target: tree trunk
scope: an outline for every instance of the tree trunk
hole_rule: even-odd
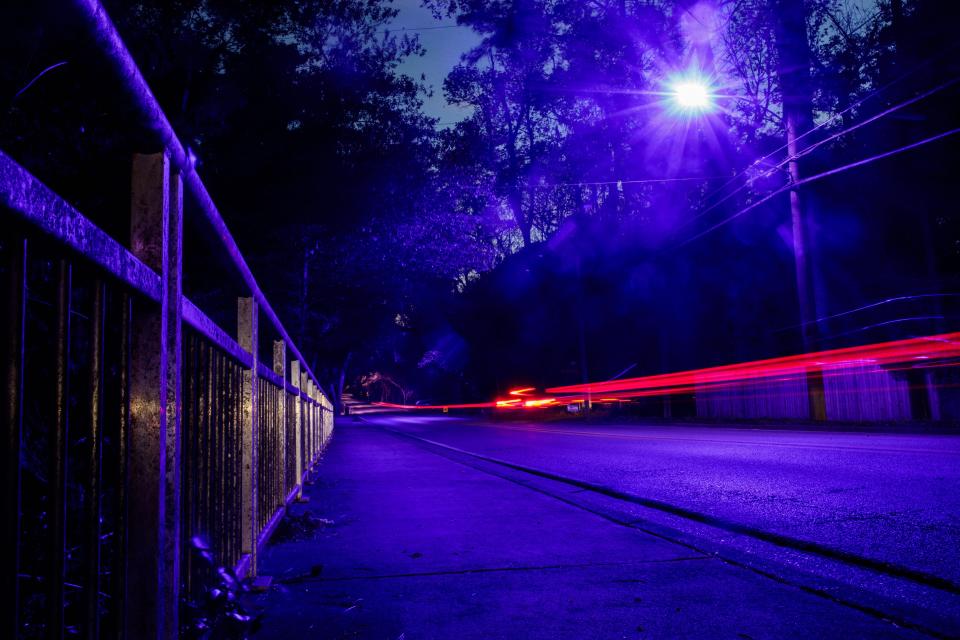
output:
[[[584,285],[582,271],[582,258],[578,255],[576,259],[577,293],[576,299],[577,315],[578,337],[578,345],[582,384],[587,385],[589,382],[589,371],[587,355],[585,319],[584,315],[585,311],[585,304]],[[589,415],[592,408],[592,395],[588,390],[585,395],[585,399],[583,406],[585,415]]]
[[[515,221],[521,234],[524,248],[531,244],[531,226],[523,212],[522,205],[522,195],[519,191],[519,188],[515,188],[510,191],[509,199],[510,205],[513,212]]]

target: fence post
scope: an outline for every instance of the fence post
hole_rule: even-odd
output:
[[[316,451],[316,428],[317,430],[315,407],[313,401],[313,387],[312,382],[307,376],[306,383],[306,389],[308,398],[309,426],[309,430],[308,434],[309,440],[309,445],[307,461],[308,465],[308,474],[312,471],[312,467],[315,459]]]
[[[309,473],[310,461],[310,404],[307,395],[307,374],[301,368],[300,383],[302,410],[302,451],[303,467],[302,471],[305,477]]]
[[[325,397],[322,390],[318,385],[317,393],[318,407],[322,427],[321,450],[324,450],[330,435],[329,425],[327,417],[325,402]]]
[[[301,370],[300,373],[301,388],[305,396],[303,403],[303,470],[305,474],[310,475],[310,463],[313,462],[313,442],[311,438],[313,437],[313,405],[310,404],[310,380],[305,371]]]
[[[328,425],[327,435],[326,435],[328,443],[332,435],[335,421],[333,411],[332,404],[327,396],[323,396],[323,403],[325,419]]]
[[[319,385],[317,385],[317,403],[319,406],[317,410],[320,414],[320,449],[322,452],[327,443],[327,413],[324,409],[323,402],[323,393],[321,390]]]
[[[330,429],[328,438],[333,436],[331,435],[335,429],[335,419],[334,404],[328,397],[326,401],[327,408],[327,412],[329,423]]]
[[[303,489],[302,484],[303,460],[303,450],[301,438],[302,422],[302,400],[299,394],[301,381],[300,364],[299,360],[293,359],[290,364],[290,378],[291,384],[297,388],[297,394],[293,405],[294,413],[293,417],[294,431],[295,484],[298,488],[296,497],[297,501],[302,500]]]
[[[130,361],[130,418],[128,449],[128,522],[138,523],[127,531],[127,577],[124,604],[125,635],[129,638],[153,638],[174,639],[178,636],[179,534],[180,343],[182,247],[182,187],[178,174],[171,178],[169,158],[165,153],[134,156],[133,164],[131,218],[131,252],[161,275],[161,298],[159,308],[146,305],[134,309]]]
[[[325,394],[324,396],[321,391],[320,402],[322,422],[324,426],[324,437],[323,446],[325,448],[330,438],[332,431],[332,424],[329,418],[329,413],[327,409],[327,400]]]
[[[257,484],[258,428],[257,401],[258,387],[258,310],[256,301],[252,296],[238,299],[238,344],[252,355],[251,368],[243,372],[242,410],[241,414],[242,432],[242,481],[241,485],[242,507],[242,553],[250,554],[249,575],[254,576],[257,572],[258,515],[257,510],[258,488]]]
[[[312,448],[311,465],[314,461],[319,451],[320,431],[322,426],[318,418],[318,413],[316,409],[316,387],[314,381],[308,380],[309,395],[311,400],[311,413],[313,418],[312,439]]]
[[[286,459],[287,428],[286,401],[287,396],[285,387],[286,375],[286,345],[283,340],[273,341],[273,370],[279,377],[282,382],[279,396],[281,400],[278,404],[277,409],[276,424],[280,425],[278,442],[279,446],[280,474],[281,479],[278,504],[281,508],[285,506],[287,491],[285,483],[287,478]]]

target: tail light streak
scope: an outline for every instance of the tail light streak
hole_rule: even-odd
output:
[[[960,365],[960,332],[950,333],[745,362],[686,371],[547,388],[548,396],[537,396],[535,387],[526,387],[509,390],[506,396],[489,402],[409,406],[390,403],[374,403],[380,406],[403,409],[436,410],[482,408],[507,409],[538,409],[585,402],[588,395],[603,395],[595,403],[610,403],[626,401],[635,398],[715,391],[749,383],[764,384],[802,379],[814,372],[825,378],[841,375],[854,368],[878,367],[877,372],[940,368]]]

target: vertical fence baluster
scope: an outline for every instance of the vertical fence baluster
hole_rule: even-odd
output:
[[[182,427],[183,431],[181,477],[181,515],[186,526],[181,529],[181,572],[180,583],[186,597],[193,599],[193,575],[194,567],[191,537],[197,532],[195,520],[195,479],[196,427],[195,410],[196,402],[195,351],[196,339],[191,333],[184,336],[183,384]]]
[[[225,404],[224,400],[225,384],[227,376],[226,367],[226,358],[218,350],[217,358],[215,396],[216,400],[217,428],[217,446],[215,451],[217,474],[217,494],[214,506],[217,518],[217,533],[214,544],[218,564],[225,564],[226,555],[225,540],[228,525],[224,499],[227,490],[226,465],[227,448],[226,429],[227,425],[224,413]]]
[[[227,423],[227,433],[225,444],[227,451],[227,465],[224,471],[226,477],[227,493],[224,497],[228,528],[226,534],[225,562],[227,566],[235,567],[239,557],[237,537],[236,535],[238,514],[235,509],[236,497],[238,490],[236,483],[236,438],[237,416],[235,410],[236,366],[232,361],[228,361],[226,369],[224,410]]]
[[[286,477],[286,444],[287,440],[286,397],[285,382],[287,378],[287,366],[286,345],[283,340],[273,341],[273,370],[279,377],[282,386],[277,394],[276,409],[277,438],[279,461],[277,472],[280,478],[278,507],[284,507],[287,492],[285,487]]]
[[[53,446],[49,476],[51,496],[50,520],[51,544],[49,554],[47,620],[49,638],[62,638],[64,630],[64,587],[66,524],[66,473],[69,421],[69,372],[72,283],[72,266],[65,259],[60,261],[58,285],[57,330],[56,401],[56,420],[52,436]]]
[[[206,542],[211,546],[215,556],[218,552],[216,546],[219,524],[216,507],[219,489],[217,473],[217,450],[219,445],[217,425],[218,416],[217,395],[217,382],[218,353],[216,349],[208,345],[206,349],[205,374],[203,392],[205,396],[205,411],[203,423],[205,442],[201,454],[203,458],[205,491],[202,509],[204,520],[202,531]]]
[[[94,283],[94,293],[90,348],[90,431],[87,446],[89,474],[87,486],[86,541],[86,616],[85,635],[90,640],[99,640],[100,576],[100,507],[102,440],[104,388],[104,341],[106,306],[106,288],[104,282],[98,281]]]
[[[3,355],[5,364],[3,389],[4,425],[4,486],[3,493],[5,520],[3,527],[3,547],[0,552],[3,556],[2,572],[6,601],[4,609],[3,635],[15,639],[19,634],[19,576],[21,512],[21,478],[20,457],[23,429],[23,399],[24,335],[27,287],[26,278],[27,240],[18,238],[11,245],[6,296],[7,304]]]
[[[255,476],[256,496],[256,515],[254,533],[254,546],[259,542],[259,534],[262,524],[261,520],[263,511],[262,506],[262,499],[266,489],[263,482],[263,459],[261,450],[266,436],[268,435],[262,427],[264,417],[265,413],[263,409],[263,393],[262,384],[258,377],[257,385],[256,402],[256,413],[257,421],[255,426],[256,440],[255,466],[256,472]]]
[[[232,410],[234,430],[233,435],[233,449],[234,462],[232,468],[233,494],[233,526],[235,557],[235,564],[240,561],[243,555],[243,463],[243,437],[244,429],[242,405],[243,385],[243,373],[242,368],[239,364],[234,366],[232,386]]]
[[[212,501],[214,499],[211,460],[211,455],[213,450],[212,431],[213,418],[212,393],[212,361],[214,350],[207,344],[203,344],[200,393],[202,400],[202,413],[198,426],[201,436],[199,455],[200,465],[201,490],[199,507],[200,515],[200,525],[199,532],[207,538],[211,533],[213,520],[210,514]]]
[[[111,572],[111,582],[113,601],[114,630],[117,640],[126,639],[126,593],[128,545],[128,502],[129,466],[128,462],[129,448],[131,361],[132,345],[132,297],[125,293],[122,297],[120,344],[119,354],[120,362],[120,381],[117,465],[118,482],[117,493],[117,514],[115,527],[115,549]]]
[[[236,409],[237,387],[237,365],[230,361],[228,369],[229,374],[227,380],[227,414],[229,431],[227,441],[229,456],[228,466],[225,472],[227,476],[228,483],[227,506],[229,514],[228,522],[229,528],[229,549],[228,560],[229,566],[235,567],[240,557],[240,541],[237,533],[239,521],[239,511],[236,506],[240,490],[237,471],[239,458],[237,447],[239,440],[238,434],[239,418]]]
[[[269,461],[266,451],[270,441],[269,406],[269,386],[258,379],[258,392],[257,396],[259,401],[258,412],[257,439],[258,443],[257,468],[259,472],[257,482],[257,495],[258,499],[257,510],[258,519],[257,536],[257,541],[259,545],[259,537],[264,528],[267,516],[267,504],[269,500],[269,486],[267,468]]]
[[[206,496],[204,510],[206,522],[203,532],[207,538],[208,542],[215,547],[219,524],[216,507],[219,496],[219,490],[217,460],[217,451],[219,444],[219,435],[217,427],[218,411],[216,400],[218,353],[215,348],[208,347],[208,355],[205,386],[207,412],[205,419],[206,443],[203,454],[205,459],[206,479]]]

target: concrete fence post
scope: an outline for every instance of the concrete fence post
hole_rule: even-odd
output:
[[[135,304],[132,320],[132,347],[130,357],[130,416],[128,450],[128,522],[138,523],[128,531],[124,611],[123,617],[126,638],[178,638],[179,578],[179,509],[181,384],[182,236],[182,183],[178,174],[171,175],[169,159],[165,153],[134,156],[132,179],[131,226],[131,252],[161,276],[161,300],[158,308],[148,304]]]
[[[311,403],[312,429],[311,433],[312,437],[311,465],[315,461],[318,451],[318,436],[320,427],[316,408],[314,383],[311,380],[309,383]]]
[[[277,507],[284,508],[287,491],[285,485],[287,474],[286,464],[288,459],[286,450],[288,425],[287,418],[287,404],[286,399],[287,395],[284,386],[281,386],[279,396],[281,400],[276,408],[277,414],[275,423],[279,426],[276,442],[279,449],[279,459],[280,467],[279,471],[280,483],[280,489],[278,493],[278,502]],[[273,372],[279,376],[281,385],[285,385],[286,377],[286,345],[283,340],[273,341]]]
[[[312,405],[312,409],[314,416],[314,460],[319,453],[322,434],[322,423],[320,419],[320,413],[317,407],[317,386],[311,379],[310,384],[310,395],[313,402]]]
[[[310,464],[312,460],[312,444],[311,440],[312,424],[311,405],[309,401],[309,391],[308,374],[301,368],[300,387],[306,398],[302,399],[304,416],[303,435],[303,450],[304,472],[309,472]]]
[[[302,499],[303,450],[302,443],[302,400],[299,394],[301,381],[300,362],[294,358],[290,364],[290,382],[298,390],[293,405],[294,414],[293,419],[295,456],[294,454],[295,474],[295,482],[298,487],[296,498],[298,500]]]
[[[311,419],[310,440],[310,456],[309,460],[312,465],[316,452],[317,433],[319,426],[316,420],[316,414],[314,400],[314,386],[312,380],[307,379],[307,394],[310,399],[309,407]]]
[[[249,575],[256,576],[257,569],[258,515],[257,511],[258,489],[257,483],[258,459],[258,421],[257,408],[258,380],[258,310],[256,301],[252,296],[238,299],[238,344],[251,354],[251,368],[243,372],[243,380],[241,420],[242,447],[241,484],[242,522],[241,551],[250,556]]]

